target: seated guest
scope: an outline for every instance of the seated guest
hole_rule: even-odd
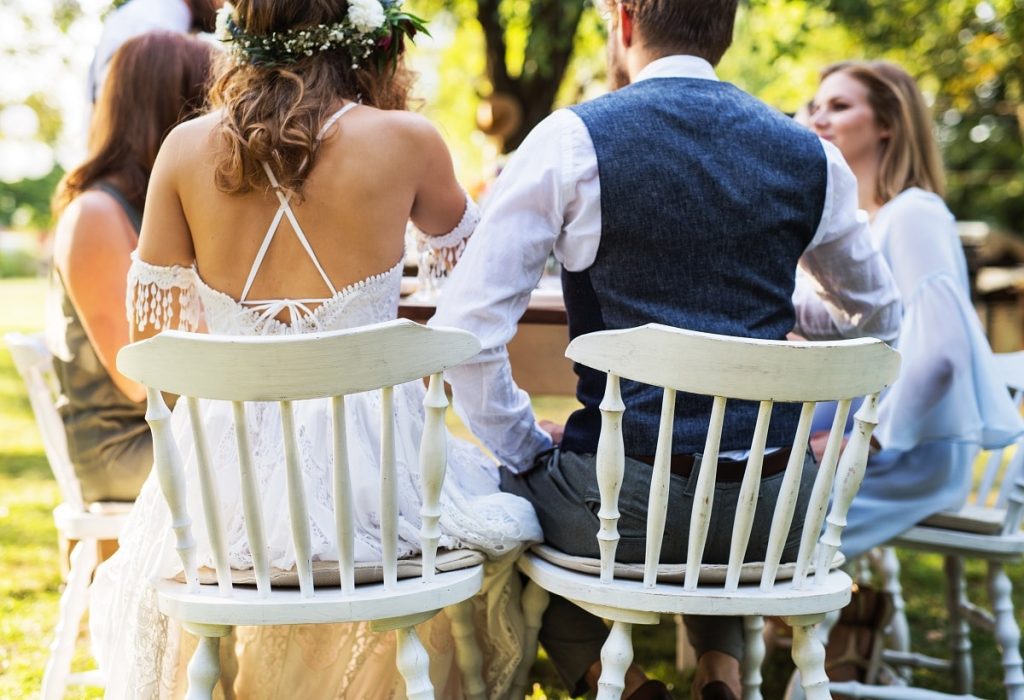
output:
[[[837,150],[734,86],[718,80],[714,67],[731,44],[737,0],[635,0],[603,3],[609,34],[609,72],[619,89],[587,103],[553,113],[531,132],[496,181],[479,227],[447,282],[432,323],[469,329],[482,339],[483,353],[448,373],[456,409],[470,429],[503,461],[502,488],[533,502],[548,544],[574,556],[598,556],[595,494],[599,494],[595,466],[605,374],[577,365],[577,395],[583,405],[563,428],[536,424],[528,397],[513,381],[505,348],[552,251],[563,268],[562,279],[570,336],[653,323],[742,337],[781,341],[794,326],[808,337],[895,336],[900,316],[898,294],[887,267],[856,215],[856,181]],[[627,459],[620,494],[618,561],[644,560],[647,505],[663,395],[657,389],[625,381],[622,435]],[[662,561],[683,563],[711,401],[680,395],[675,414],[670,494]],[[601,668],[598,655],[609,631],[601,620],[554,596],[544,615],[539,638],[573,696],[595,688]],[[705,700],[739,698],[743,632],[740,618],[689,615],[686,627],[699,658],[691,696]],[[704,562],[728,562],[732,519],[757,413],[756,405],[730,401],[721,442],[719,476],[729,469],[731,482],[718,478]],[[798,421],[799,406],[777,406],[772,415],[766,462],[754,523],[769,523]],[[826,287],[828,302],[793,306],[797,263]],[[626,674],[624,698],[669,698],[667,689],[635,668]],[[816,465],[808,458],[791,541],[797,542]],[[748,557],[763,556],[763,543],[748,550]],[[783,552],[787,562],[796,558],[796,545]]]
[[[850,558],[882,544],[938,511],[960,507],[971,486],[972,465],[980,449],[1006,446],[1022,432],[1022,423],[992,362],[992,353],[971,302],[966,264],[952,215],[943,202],[943,172],[925,100],[913,80],[901,67],[885,62],[847,62],[826,67],[813,104],[809,122],[816,134],[838,146],[857,178],[860,208],[867,213],[874,243],[888,261],[904,301],[903,323],[895,346],[902,354],[901,378],[883,395],[880,404],[880,423],[874,433],[876,451],[869,459],[865,479],[851,507],[841,549]],[[816,416],[817,427],[827,429],[831,417]],[[811,285],[800,284],[797,295],[812,295]]]
[[[174,125],[196,115],[203,104],[210,70],[212,48],[202,40],[160,31],[132,39],[116,53],[92,123],[88,158],[61,181],[55,197],[54,210],[59,219],[55,236],[52,282],[46,321],[48,338],[60,387],[59,410],[65,426],[70,457],[86,501],[132,501],[136,496],[152,465],[151,437],[145,418],[145,388],[119,374],[114,363],[118,350],[129,342],[129,327],[123,310],[130,256],[137,244],[143,203],[155,157],[163,138]]]

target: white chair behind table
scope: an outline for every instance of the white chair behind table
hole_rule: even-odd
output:
[[[17,370],[25,383],[30,404],[41,435],[46,456],[61,493],[62,502],[54,511],[55,527],[64,538],[78,541],[71,555],[67,581],[60,600],[60,612],[43,678],[41,698],[52,700],[63,697],[68,685],[103,685],[102,676],[96,671],[72,674],[70,668],[82,618],[87,607],[87,588],[99,558],[98,541],[118,539],[131,504],[121,503],[84,503],[68,453],[64,427],[56,408],[56,381],[54,376],[53,359],[41,335],[7,333],[4,338]]]
[[[537,546],[520,560],[520,569],[531,579],[523,598],[530,628],[537,628],[546,603],[546,592],[557,594],[614,623],[603,651],[598,697],[604,700],[621,697],[625,672],[632,659],[631,625],[657,623],[662,614],[711,614],[743,617],[746,634],[743,682],[745,700],[760,698],[760,666],[765,652],[761,635],[764,615],[785,617],[794,627],[793,657],[803,674],[805,690],[813,700],[829,697],[823,665],[824,649],[811,631],[827,612],[842,608],[850,599],[851,578],[838,569],[840,536],[849,504],[863,477],[870,437],[877,419],[877,394],[897,378],[899,355],[880,341],[867,339],[827,343],[758,341],[705,334],[655,325],[626,330],[598,332],[576,338],[565,353],[576,362],[608,373],[596,463],[601,494],[599,543],[601,560],[574,561],[549,547]],[[701,470],[695,492],[686,565],[660,565],[659,559],[666,518],[673,415],[677,390],[715,397],[703,454],[707,464],[716,464],[727,398],[760,401],[760,408],[737,510],[728,565],[701,565],[710,519],[715,471]],[[620,377],[664,388],[664,400],[648,509],[646,562],[631,566],[616,563],[618,492],[624,467]],[[774,401],[802,403],[802,412],[771,529],[766,563],[742,561],[750,536],[770,415]],[[815,401],[839,400],[837,416],[813,490],[796,564],[779,564],[794,511]],[[843,429],[853,398],[867,396],[856,417],[854,434],[839,460]]]
[[[1022,669],[1021,634],[1013,606],[1011,581],[1004,569],[1005,564],[1024,561],[1024,532],[1021,527],[1024,510],[1024,440],[1019,440],[1013,449],[992,451],[965,507],[957,511],[939,513],[892,540],[890,546],[881,550],[876,567],[882,576],[884,589],[893,594],[895,611],[891,632],[892,648],[883,652],[882,660],[901,671],[906,680],[910,679],[910,669],[920,667],[952,671],[956,692],[965,694],[973,691],[973,669],[969,633],[971,625],[993,634],[1001,652],[1006,692],[1008,700],[1024,700],[1024,673]],[[943,554],[945,560],[951,660],[933,658],[911,651],[909,629],[899,579],[899,563],[893,546]],[[968,600],[963,561],[968,557],[987,562],[989,594],[993,611],[984,610]],[[996,363],[1019,408],[1024,400],[1024,352],[995,354]],[[948,697],[942,695],[922,690],[920,697]],[[870,697],[884,697],[877,688]]]
[[[480,654],[474,643],[467,603],[482,587],[482,556],[474,552],[438,552],[439,497],[446,466],[445,394],[440,372],[475,355],[481,346],[472,334],[452,329],[430,329],[404,319],[351,330],[282,337],[227,337],[168,331],[120,350],[118,370],[147,386],[157,474],[171,513],[186,581],[163,580],[156,583],[160,610],[202,639],[188,668],[189,698],[210,697],[220,675],[218,641],[237,625],[296,624],[371,621],[376,631],[396,630],[398,637],[397,663],[411,699],[433,698],[427,654],[412,627],[447,607],[452,619],[458,661],[467,698],[484,698]],[[382,561],[366,565],[353,563],[354,531],[349,471],[346,445],[345,395],[380,389],[381,400],[381,507]],[[245,402],[278,402],[281,411],[291,532],[297,560],[296,568],[281,579],[269,567],[259,496],[245,421]],[[292,410],[293,401],[330,397],[333,416],[334,496],[339,563],[311,562],[309,524]],[[431,376],[424,403],[426,416],[420,458],[423,494],[421,539],[422,556],[415,561],[397,560],[397,506],[393,386]],[[241,572],[230,570],[211,472],[231,465],[210,465],[198,399],[232,401],[235,415],[245,526],[255,568]],[[188,407],[195,444],[206,532],[215,561],[216,585],[201,585],[186,499],[185,475],[161,391],[176,394]],[[238,585],[237,581],[247,578],[255,587]]]

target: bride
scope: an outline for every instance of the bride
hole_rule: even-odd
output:
[[[332,330],[389,320],[396,316],[407,222],[411,219],[420,232],[421,243],[446,260],[463,245],[478,220],[477,208],[456,183],[449,154],[437,131],[424,119],[405,110],[409,79],[402,62],[403,43],[423,27],[421,21],[401,11],[401,0],[239,0],[237,9],[227,5],[217,21],[230,57],[212,92],[213,111],[171,131],[154,165],[139,245],[129,273],[128,312],[136,341],[170,327],[239,335],[267,335]],[[158,612],[149,579],[180,572],[169,529],[169,515],[154,478],[150,478],[134,507],[117,554],[98,569],[91,593],[91,627],[95,653],[108,680],[107,698],[164,698],[184,695],[184,665],[196,642]],[[534,513],[525,501],[498,491],[498,474],[491,460],[464,442],[449,440],[449,468],[442,497],[442,546],[478,548],[489,556],[483,593],[474,601],[476,630],[485,657],[484,674],[490,696],[501,697],[507,691],[522,653],[522,626],[513,561],[521,544],[541,537]],[[394,666],[394,635],[371,633],[365,624],[237,628],[238,677],[233,690],[238,697],[316,697],[387,698],[404,695],[404,685]],[[314,559],[337,559],[329,497],[331,480],[330,415],[326,400],[299,403],[296,419],[306,428],[303,469],[312,508]],[[250,413],[249,423],[274,567],[288,568],[295,564],[287,534],[279,417],[270,408],[261,405]],[[422,420],[399,425],[400,549],[405,556],[417,554],[420,501],[415,487]],[[440,698],[461,695],[449,622],[442,613],[419,629],[431,657],[431,677]],[[347,401],[351,463],[378,465],[379,402],[373,391]],[[375,561],[380,557],[377,499],[357,497],[376,488],[376,473],[353,474],[357,504],[357,561]],[[218,476],[233,568],[251,568],[242,521],[235,470],[226,468]],[[215,464],[236,465],[230,406],[211,401],[203,413]],[[395,389],[404,414],[422,416],[423,385],[414,383]],[[172,418],[179,445],[190,436],[183,409]],[[208,544],[199,542],[200,564],[211,563]]]

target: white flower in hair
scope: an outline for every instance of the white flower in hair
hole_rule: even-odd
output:
[[[349,0],[349,6],[347,16],[349,21],[354,28],[361,33],[371,33],[384,25],[385,21],[384,10],[380,0]]]
[[[228,41],[232,37],[228,26],[228,22],[234,15],[235,9],[232,3],[228,2],[224,2],[223,6],[216,12],[216,21],[214,34],[217,39],[221,41]]]

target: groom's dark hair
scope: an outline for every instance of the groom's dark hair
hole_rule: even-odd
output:
[[[701,57],[716,66],[732,42],[738,0],[622,0],[622,5],[628,9],[648,48],[664,54],[684,53]]]

